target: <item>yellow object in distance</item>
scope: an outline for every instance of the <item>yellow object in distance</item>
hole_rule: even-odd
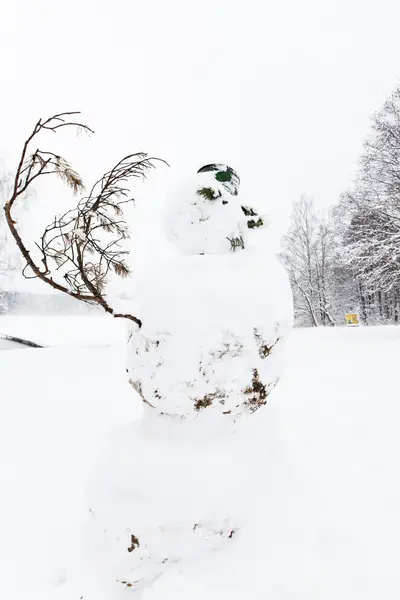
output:
[[[351,325],[355,326],[359,325],[359,315],[356,313],[349,313],[345,315],[346,325]]]

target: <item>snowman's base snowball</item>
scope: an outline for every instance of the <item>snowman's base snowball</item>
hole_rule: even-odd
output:
[[[138,286],[140,298],[139,314],[143,322],[142,330],[131,332],[128,351],[128,370],[130,382],[152,414],[192,418],[205,410],[232,417],[254,412],[264,406],[280,375],[280,355],[286,335],[292,324],[292,298],[287,276],[276,258],[243,251],[226,255],[204,256],[189,256],[161,264],[146,275]]]
[[[241,525],[242,503],[248,502],[241,486],[246,486],[246,468],[242,463],[243,445],[234,446],[238,438],[222,431],[219,437],[205,428],[196,434],[192,422],[180,424],[181,435],[172,435],[177,422],[160,420],[158,430],[147,427],[145,422],[117,429],[98,457],[98,466],[88,483],[88,500],[89,507],[87,535],[88,553],[98,580],[116,590],[124,587],[137,591],[150,587],[161,575],[177,568],[184,571],[196,563],[211,560],[217,551],[234,543],[240,534]]]

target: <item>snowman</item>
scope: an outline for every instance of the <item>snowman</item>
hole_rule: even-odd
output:
[[[129,382],[143,406],[143,419],[115,434],[99,461],[101,476],[91,485],[89,540],[90,551],[102,593],[115,600],[122,589],[138,596],[167,571],[177,569],[182,573],[205,560],[212,560],[214,553],[234,543],[242,528],[243,489],[250,489],[247,460],[242,440],[236,433],[241,424],[263,410],[279,380],[282,350],[292,323],[292,299],[287,276],[275,256],[267,252],[263,240],[268,234],[267,218],[239,198],[239,177],[231,167],[221,164],[210,164],[202,168],[169,197],[165,210],[165,232],[177,255],[150,267],[139,282],[135,293],[136,309],[143,323],[140,329],[134,326],[129,334],[127,371]]]
[[[180,189],[180,194],[168,202],[165,211],[166,232],[170,241],[180,253],[175,259],[158,263],[140,284],[140,305],[138,309],[143,322],[142,330],[131,333],[129,344],[129,381],[143,401],[149,416],[163,416],[197,418],[204,412],[216,413],[219,417],[235,419],[243,415],[255,412],[265,405],[279,378],[280,356],[287,330],[291,328],[292,310],[291,292],[285,272],[275,257],[266,255],[262,242],[267,231],[267,220],[252,207],[241,203],[239,197],[239,177],[233,169],[225,165],[212,164],[199,169],[196,181],[190,181]]]

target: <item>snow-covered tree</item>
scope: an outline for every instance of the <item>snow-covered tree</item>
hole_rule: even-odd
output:
[[[299,200],[294,203],[289,231],[283,240],[283,250],[281,258],[288,272],[293,292],[296,319],[299,324],[305,324],[313,326],[322,325],[334,325],[334,319],[332,315],[332,269],[335,252],[335,243],[334,234],[325,221],[319,217],[315,209],[313,200],[303,195]]]
[[[351,265],[358,279],[369,292],[379,290],[387,292],[400,287],[400,204],[398,209],[392,207],[389,214],[386,208],[382,209],[377,203],[374,207],[369,193],[361,194],[359,189],[353,195],[348,194],[342,199],[343,207],[347,212],[348,218],[343,236],[343,240],[346,250],[346,263]]]
[[[358,278],[369,293],[379,291],[387,293],[400,288],[400,88],[396,88],[380,111],[374,115],[372,127],[364,146],[364,152],[361,158],[359,175],[354,187],[344,194],[342,200],[342,215],[347,217],[344,222],[347,226],[343,239],[346,246],[348,262],[352,264]]]
[[[341,201],[335,210],[337,231],[340,237],[342,250],[339,262],[345,272],[349,273],[354,282],[354,287],[357,291],[359,310],[362,320],[366,323],[390,321],[398,322],[399,316],[400,281],[400,88],[396,88],[380,110],[373,117],[371,130],[365,142],[358,175],[354,185],[342,195]]]

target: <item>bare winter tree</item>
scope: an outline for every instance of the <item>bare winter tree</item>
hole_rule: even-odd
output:
[[[16,202],[23,197],[37,179],[50,175],[58,177],[76,194],[84,192],[85,188],[81,177],[64,158],[52,152],[38,149],[32,151],[31,146],[40,134],[47,131],[56,132],[63,128],[72,128],[78,132],[93,133],[88,126],[77,121],[78,112],[66,112],[38,121],[24,143],[10,195],[4,206],[5,216],[8,227],[26,263],[24,276],[38,278],[55,289],[83,302],[99,305],[108,313],[117,318],[126,318],[141,326],[141,320],[134,315],[117,313],[106,299],[105,287],[111,273],[124,277],[130,273],[126,261],[126,252],[121,245],[129,234],[123,211],[123,205],[134,200],[129,195],[128,185],[132,179],[145,177],[160,159],[150,158],[144,153],[130,154],[119,161],[111,170],[104,174],[80,200],[75,208],[58,217],[46,227],[35,249],[39,259],[34,259],[34,254],[27,246],[19,233],[13,212]]]
[[[335,247],[334,242],[334,236],[331,229],[324,220],[320,220],[317,231],[315,249],[315,277],[317,288],[318,307],[321,325],[335,325],[332,313],[332,291],[331,287],[332,281],[332,266]]]
[[[334,321],[331,315],[329,297],[329,268],[332,257],[333,239],[329,229],[317,216],[312,200],[303,195],[293,206],[290,229],[283,241],[283,248],[282,259],[288,271],[293,293],[295,310],[297,321],[314,326],[321,325],[334,325]]]
[[[290,229],[283,242],[284,250],[281,257],[288,271],[294,298],[295,313],[299,318],[307,319],[312,326],[318,326],[316,313],[313,260],[315,240],[316,220],[314,215],[312,201],[303,195],[300,200],[294,203],[292,212]]]

